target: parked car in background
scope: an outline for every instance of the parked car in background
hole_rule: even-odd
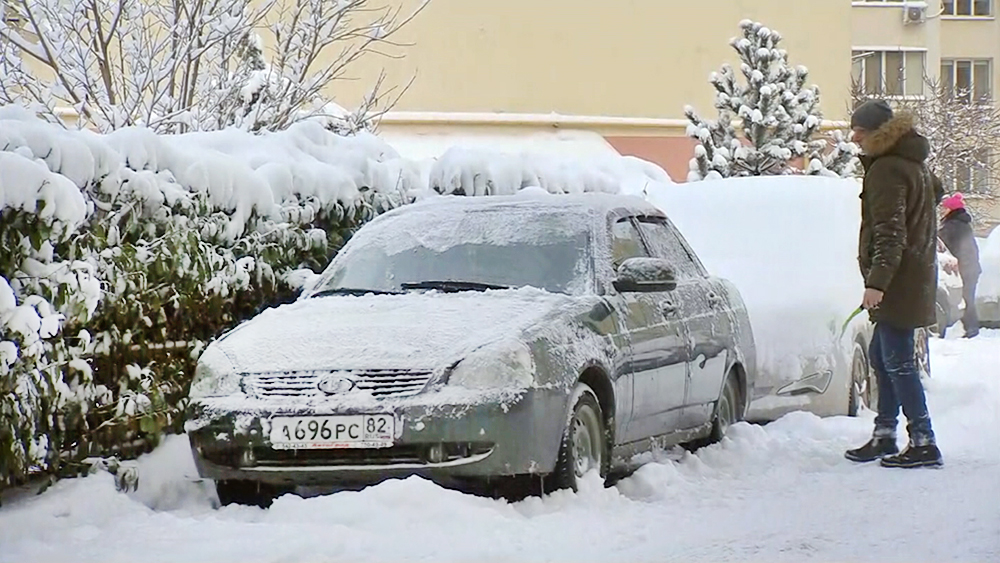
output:
[[[210,344],[200,358],[190,394],[191,407],[186,425],[200,475],[215,481],[220,501],[267,504],[273,496],[297,487],[370,483],[391,477],[420,475],[460,487],[527,476],[543,476],[552,486],[573,488],[589,470],[605,475],[630,469],[638,453],[674,444],[722,438],[730,425],[743,418],[755,384],[755,351],[746,308],[732,283],[708,275],[697,256],[663,212],[636,197],[604,195],[542,195],[529,192],[515,196],[436,197],[386,213],[361,228],[299,301],[264,312]]]
[[[860,218],[860,184],[852,180],[799,176],[725,179],[647,188],[644,196],[670,216],[712,273],[730,279],[740,290],[747,305],[757,348],[757,382],[747,418],[767,422],[796,409],[821,415],[856,415],[862,407],[874,408],[879,390],[867,357],[873,330],[866,313],[859,314],[840,335],[844,321],[859,306],[864,287],[857,261]],[[916,332],[916,357],[925,376],[929,374],[926,330]]]
[[[976,239],[980,250],[980,262],[983,270],[978,283],[977,290],[976,306],[982,328],[1000,328],[1000,228],[994,228],[987,237]]]

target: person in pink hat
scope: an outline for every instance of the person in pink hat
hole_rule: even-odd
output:
[[[982,270],[979,259],[979,253],[972,226],[972,217],[965,207],[963,193],[957,192],[941,201],[941,206],[947,210],[937,234],[945,246],[958,261],[960,275],[963,285],[963,296],[965,308],[962,320],[966,338],[976,337],[979,332],[979,324],[976,306],[976,287]]]

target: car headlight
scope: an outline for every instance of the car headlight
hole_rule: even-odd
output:
[[[472,353],[456,365],[448,379],[448,383],[472,389],[514,389],[530,387],[534,379],[534,361],[529,347],[521,341],[512,340],[480,349]]]
[[[235,371],[232,364],[224,354],[216,348],[210,346],[199,358],[189,393],[191,399],[226,396],[239,392],[240,377]]]

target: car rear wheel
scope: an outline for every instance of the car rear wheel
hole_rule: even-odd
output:
[[[931,370],[929,350],[929,339],[930,331],[925,328],[921,328],[914,331],[914,350],[915,360],[920,376],[922,379],[931,377]]]
[[[860,343],[855,342],[851,366],[851,375],[848,412],[848,416],[856,417],[863,408],[873,409],[874,405],[870,401],[869,393],[872,388],[872,376],[866,355]]]
[[[608,440],[601,408],[595,392],[587,385],[579,382],[573,394],[575,398],[564,433],[554,475],[554,484],[556,489],[567,489],[578,490],[580,480],[590,472],[596,470],[601,477],[606,477],[608,464],[607,447]]]
[[[263,483],[245,480],[222,480],[216,482],[216,491],[222,506],[233,504],[256,506],[263,508],[268,508],[280,492],[277,487]]]
[[[715,443],[721,441],[726,435],[730,427],[741,420],[743,411],[737,377],[734,373],[730,373],[723,388],[716,406],[715,414],[713,418],[710,442]]]
[[[856,343],[854,347],[854,353],[852,362],[850,400],[848,412],[849,416],[856,416],[863,407],[873,411],[877,408],[878,394],[878,385],[877,380],[860,343]]]
[[[950,324],[949,316],[946,307],[948,305],[942,303],[941,299],[937,299],[935,306],[935,324],[929,327],[928,330],[933,334],[943,338]]]

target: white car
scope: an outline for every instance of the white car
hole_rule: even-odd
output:
[[[980,263],[983,270],[977,287],[976,305],[981,327],[986,328],[1000,328],[1000,228],[994,228],[986,238],[977,239],[980,252]]]
[[[711,273],[730,279],[739,288],[748,309],[757,349],[757,387],[747,417],[751,420],[769,421],[795,410],[805,410],[820,415],[856,415],[863,405],[873,407],[877,400],[877,385],[867,357],[873,327],[863,312],[845,326],[845,321],[859,306],[864,287],[857,260],[860,219],[860,184],[852,180],[796,176],[727,179],[647,188],[644,195],[673,219]],[[923,375],[929,375],[929,364],[926,360],[926,330],[917,333],[916,352]]]

